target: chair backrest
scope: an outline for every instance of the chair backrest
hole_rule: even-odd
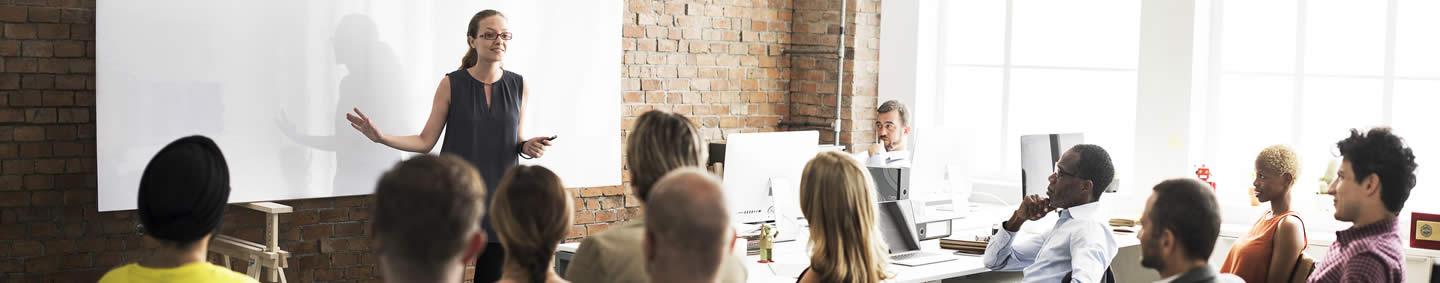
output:
[[[1314,271],[1315,265],[1314,259],[1306,255],[1302,252],[1297,260],[1296,264],[1292,269],[1290,273],[1288,282],[1297,283],[1302,283],[1307,282],[1308,276]]]
[[[1114,275],[1111,269],[1107,267],[1103,275],[1101,283],[1112,283],[1116,282]],[[1071,276],[1073,272],[1067,272],[1067,274],[1062,278],[1061,282],[1072,282],[1072,276]],[[1302,281],[1303,283],[1303,278]]]
[[[1307,282],[1308,277],[1313,271],[1315,267],[1315,260],[1303,253],[1307,247],[1302,246],[1300,253],[1293,267],[1291,268],[1287,282],[1298,283],[1302,283]],[[1303,220],[1297,216],[1290,215],[1300,222],[1302,236],[1303,234],[1308,243],[1308,235],[1305,234],[1305,225]],[[1272,246],[1274,241],[1272,237]]]

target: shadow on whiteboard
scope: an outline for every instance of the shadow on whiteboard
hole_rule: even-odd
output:
[[[560,144],[540,160],[573,186],[611,186],[620,184],[620,123],[621,25],[587,24],[623,20],[623,2],[578,0],[522,1],[481,1],[447,0],[416,2],[367,0],[267,1],[96,1],[96,162],[99,211],[133,210],[139,176],[152,155],[172,139],[195,134],[212,137],[223,150],[231,169],[231,202],[269,201],[369,194],[382,171],[409,154],[370,142],[347,125],[343,113],[356,106],[366,112],[384,134],[411,135],[419,132],[430,112],[437,83],[448,73],[455,70],[464,52],[465,25],[474,13],[487,8],[504,11],[516,36],[503,67],[526,77],[530,96],[525,128],[526,136],[561,135]]]
[[[396,78],[402,76],[399,62],[390,46],[380,41],[374,21],[366,15],[351,14],[342,18],[331,40],[336,64],[349,71],[339,80],[335,95],[335,103],[326,113],[303,113],[308,109],[324,109],[324,107],[303,107],[293,110],[282,110],[276,122],[282,133],[298,146],[283,146],[278,153],[285,183],[294,189],[307,191],[305,196],[329,196],[367,194],[373,191],[376,178],[405,155],[401,152],[371,141],[352,128],[344,117],[345,113],[357,107],[378,123],[395,123],[407,121],[397,106],[404,103],[403,91]],[[300,131],[303,127],[289,116],[290,111],[297,111],[300,117],[316,117],[330,128],[327,134],[311,134]],[[311,176],[325,176],[327,172],[332,178],[311,180]]]

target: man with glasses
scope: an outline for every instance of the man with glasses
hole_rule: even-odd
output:
[[[1097,145],[1081,144],[1066,151],[1055,165],[1054,173],[1049,176],[1048,197],[1026,196],[1018,208],[989,242],[982,259],[988,269],[1000,271],[1023,271],[1023,282],[1100,282],[1118,250],[1115,240],[1108,226],[1108,218],[1101,213],[1098,201],[1114,177],[1114,168],[1108,153]],[[1033,236],[1017,237],[1017,232],[1026,221],[1036,221],[1057,209],[1059,217],[1051,230]]]
[[[910,153],[905,146],[905,139],[910,133],[911,129],[908,123],[908,111],[905,105],[896,100],[890,100],[883,103],[878,107],[876,120],[874,128],[876,134],[877,142],[871,145],[866,165],[873,167],[910,167]]]

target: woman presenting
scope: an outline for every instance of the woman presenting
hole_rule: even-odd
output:
[[[524,120],[523,110],[528,99],[528,89],[520,75],[501,68],[508,42],[513,36],[508,30],[505,15],[493,10],[484,10],[475,14],[469,22],[467,33],[468,50],[463,59],[459,70],[447,74],[440,82],[435,94],[430,114],[424,127],[418,135],[393,136],[381,133],[370,119],[358,108],[346,115],[352,126],[370,140],[400,150],[419,153],[429,153],[433,148],[443,131],[448,131],[441,152],[454,154],[472,163],[479,171],[485,182],[488,197],[493,196],[500,180],[506,170],[517,164],[517,157],[540,158],[551,143],[546,137],[522,139],[521,126]],[[474,282],[492,282],[499,279],[505,254],[488,216],[481,222],[489,240],[483,253],[477,258]]]

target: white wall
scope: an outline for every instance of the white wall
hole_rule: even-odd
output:
[[[938,20],[934,12],[938,7],[938,0],[896,0],[882,1],[881,32],[880,53],[877,106],[885,101],[897,100],[908,106],[912,131],[908,143],[915,156],[913,178],[920,178],[915,182],[939,184],[949,160],[931,157],[953,155],[945,152],[952,151],[954,146],[935,142],[925,143],[927,136],[934,136],[931,141],[948,140],[939,137],[949,134],[944,129],[937,127],[943,98],[935,95],[937,81],[935,65],[928,63],[937,60],[938,40]],[[912,189],[916,195],[940,189],[932,186],[920,186]]]

